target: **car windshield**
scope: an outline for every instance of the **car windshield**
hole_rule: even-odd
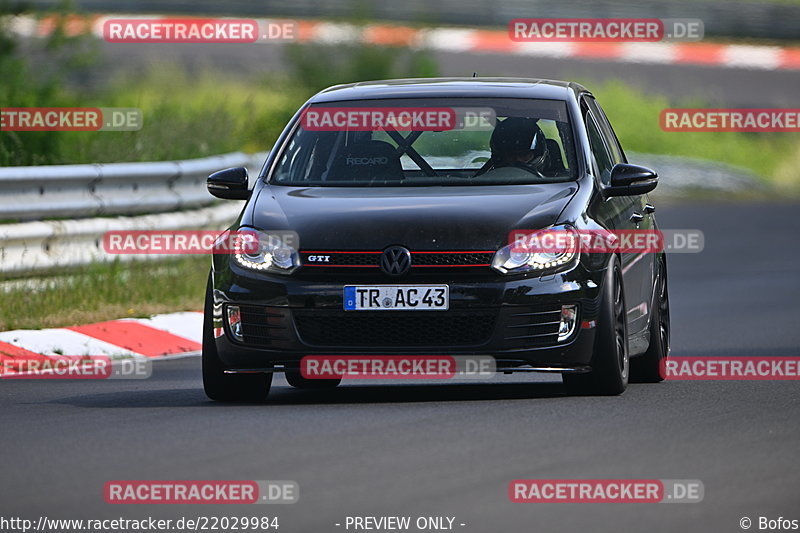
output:
[[[334,102],[311,105],[304,110],[293,133],[278,158],[269,182],[278,185],[355,187],[532,184],[575,180],[577,176],[575,149],[565,101],[554,100],[501,98],[415,98]]]

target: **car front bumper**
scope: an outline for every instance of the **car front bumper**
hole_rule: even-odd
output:
[[[602,273],[587,271],[581,263],[570,270],[553,275],[507,278],[483,275],[469,276],[416,276],[412,279],[392,280],[367,278],[362,281],[350,278],[331,280],[246,272],[233,267],[214,274],[213,329],[218,356],[228,370],[267,370],[298,366],[302,357],[309,355],[409,355],[456,356],[487,355],[496,358],[498,370],[515,369],[562,371],[584,371],[590,366],[597,326]],[[450,289],[450,302],[448,311],[343,311],[343,287],[354,284],[447,284]],[[578,317],[574,331],[566,340],[558,341],[557,327],[552,324],[560,315],[562,305],[577,305]],[[244,337],[236,340],[224,318],[227,306],[239,306]]]

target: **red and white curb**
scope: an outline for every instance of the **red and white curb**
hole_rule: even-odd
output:
[[[416,47],[448,52],[493,53],[535,57],[570,58],[637,63],[693,65],[772,70],[783,69],[800,69],[800,48],[769,46],[703,43],[694,42],[680,43],[653,43],[631,42],[609,43],[574,42],[514,42],[509,37],[507,31],[458,28],[415,29],[403,26],[387,25],[370,25],[363,27],[335,23],[299,21],[300,41],[340,43],[345,42],[363,42],[376,45]]]
[[[343,23],[305,20],[269,19],[271,23],[297,23],[297,40],[301,42],[340,43],[363,43],[377,45],[419,48],[448,52],[501,54],[535,57],[570,58],[631,63],[687,65],[768,70],[800,70],[800,47],[726,44],[698,42],[666,43],[623,42],[617,43],[563,42],[515,42],[510,39],[506,30],[492,30],[450,27],[442,28],[420,28],[391,24],[371,24],[360,26]],[[88,31],[103,39],[103,25],[106,20],[116,18],[159,20],[167,16],[110,15],[71,16],[66,19],[65,30],[67,34],[78,34]],[[45,36],[54,30],[56,20],[51,17],[38,20],[30,17],[16,17],[11,26],[18,34],[29,36]],[[256,19],[260,23],[268,21]]]
[[[160,359],[196,355],[201,349],[203,312],[180,312],[157,315],[147,319],[121,319],[73,327],[36,330],[17,330],[0,332],[0,376],[3,372],[3,367],[16,361],[43,360],[65,356],[106,356],[112,358],[137,358]]]

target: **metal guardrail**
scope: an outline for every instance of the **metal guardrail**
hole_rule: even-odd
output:
[[[0,168],[0,221],[38,220],[50,218],[82,218],[101,215],[129,215],[172,211],[209,205],[214,199],[208,193],[205,186],[206,177],[214,171],[229,167],[242,166],[257,170],[265,158],[265,154],[250,155],[237,152],[199,159],[163,162],[63,165]]]
[[[0,225],[0,270],[5,274],[22,274],[56,270],[60,268],[81,266],[96,262],[109,262],[118,258],[123,261],[135,259],[157,260],[168,256],[157,254],[107,254],[103,246],[103,235],[109,231],[144,230],[156,230],[166,232],[174,230],[219,230],[231,223],[243,208],[241,202],[227,202],[219,205],[185,212],[129,217],[95,218],[76,220],[43,221]]]
[[[125,163],[101,165],[74,165],[0,168],[0,219],[39,220],[24,222],[0,224],[0,272],[7,274],[22,274],[84,265],[95,261],[128,260],[133,258],[164,259],[164,255],[108,255],[103,248],[103,236],[107,231],[144,230],[222,229],[233,221],[242,208],[242,203],[228,201],[212,205],[216,201],[206,190],[205,181],[208,174],[230,166],[246,166],[255,176],[267,154],[248,155],[238,152],[224,155],[192,160],[148,163]],[[136,215],[140,216],[109,216],[85,218],[113,214]],[[41,220],[59,217],[72,217],[64,220]]]

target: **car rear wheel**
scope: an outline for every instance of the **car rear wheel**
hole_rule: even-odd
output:
[[[665,380],[665,366],[666,360],[669,355],[670,341],[670,314],[666,260],[662,259],[659,263],[650,326],[650,342],[647,352],[631,360],[631,380],[640,383],[655,383]]]
[[[218,356],[213,331],[213,302],[211,277],[209,275],[204,310],[202,356],[202,370],[204,389],[207,396],[213,400],[223,402],[254,402],[263,401],[268,395],[272,380],[272,373],[242,374],[225,374],[225,369]]]
[[[624,288],[620,264],[617,256],[612,256],[606,272],[606,277],[603,290],[598,328],[590,372],[581,374],[562,374],[562,379],[569,392],[577,394],[616,395],[621,394],[627,388],[630,365],[628,347],[628,334]]]
[[[303,377],[300,371],[295,369],[287,369],[285,372],[285,377],[288,383],[293,387],[301,389],[327,389],[334,388],[341,383],[341,378],[337,379],[311,379]]]

